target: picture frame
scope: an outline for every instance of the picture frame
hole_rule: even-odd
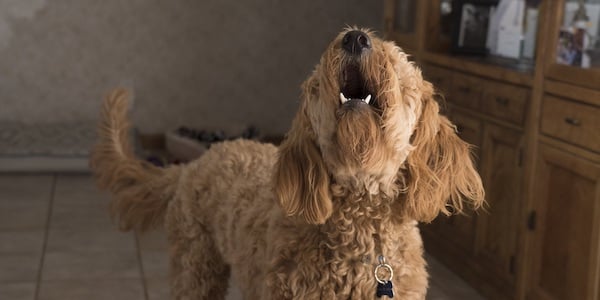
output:
[[[451,49],[453,53],[460,54],[485,55],[488,53],[487,42],[488,29],[490,24],[490,17],[495,8],[498,4],[499,0],[454,0],[452,3],[452,12],[453,24]]]

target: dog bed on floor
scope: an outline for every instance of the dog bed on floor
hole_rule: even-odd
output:
[[[0,122],[0,172],[89,172],[88,161],[90,150],[96,139],[96,122],[83,122],[29,124],[14,122]]]

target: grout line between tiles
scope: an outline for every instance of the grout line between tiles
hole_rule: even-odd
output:
[[[141,253],[141,249],[140,244],[138,232],[134,230],[133,232],[135,241],[136,251],[139,269],[141,277],[142,289],[143,287],[144,294],[144,298],[145,300],[149,300],[149,296],[148,294],[146,278],[144,270],[143,262]]]
[[[47,246],[51,219],[53,207],[56,188],[57,180],[57,174],[53,172],[52,186],[50,192],[50,194],[48,206],[48,210],[45,229],[44,232],[44,236],[41,255],[39,265],[36,283],[34,298],[36,300],[40,299],[39,298],[40,289],[41,283],[45,254]]]

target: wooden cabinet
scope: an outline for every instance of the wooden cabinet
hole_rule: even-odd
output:
[[[431,82],[442,95],[442,107],[456,126],[462,138],[473,145],[479,171],[486,190],[487,208],[476,213],[448,217],[440,216],[430,224],[422,224],[422,230],[425,249],[482,293],[488,299],[550,300],[569,299],[577,300],[600,299],[600,41],[585,50],[592,60],[587,66],[562,62],[559,58],[565,46],[566,28],[586,25],[590,22],[574,23],[572,19],[583,18],[582,5],[587,5],[589,21],[600,27],[597,10],[600,5],[597,0],[526,1],[527,5],[540,2],[535,57],[527,69],[509,60],[490,57],[454,55],[448,51],[451,40],[448,17],[442,9],[450,0],[419,1],[412,8],[414,27],[410,34],[399,34],[397,30],[389,31],[402,48],[406,49],[423,69],[424,77]],[[387,9],[403,0],[386,0],[386,17],[396,12]]]
[[[537,219],[535,239],[532,256],[533,262],[529,299],[551,300],[586,299],[598,299],[600,276],[598,269],[600,234],[599,230],[600,214],[600,165],[547,145],[540,145],[535,182],[534,197]]]
[[[384,25],[386,38],[394,39],[403,45],[404,48],[416,50],[417,46],[417,39],[419,27],[417,25],[417,17],[414,12],[424,8],[422,7],[424,1],[410,0],[385,0]]]
[[[487,212],[479,215],[478,230],[477,258],[478,263],[485,265],[487,270],[495,274],[498,280],[494,283],[500,291],[512,291],[514,287],[518,243],[519,217],[522,204],[521,189],[523,173],[522,166],[522,134],[518,131],[505,128],[490,124],[485,124],[481,174],[486,191],[488,207]]]
[[[540,135],[531,197],[532,203],[532,220],[536,220],[531,232],[532,247],[528,253],[530,274],[526,286],[528,299],[556,300],[569,299],[600,299],[600,129],[600,92],[570,85],[555,84],[542,98],[541,109]]]

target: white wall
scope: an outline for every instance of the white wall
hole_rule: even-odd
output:
[[[348,23],[380,30],[382,23],[383,1],[345,0],[320,1],[246,0],[125,0],[0,0],[0,121],[53,122],[64,120],[96,119],[101,98],[109,88],[121,84],[131,86],[137,93],[133,121],[144,133],[156,133],[183,125],[222,128],[233,131],[253,123],[265,132],[278,133],[286,131],[297,106],[300,83],[310,72],[329,41]]]

